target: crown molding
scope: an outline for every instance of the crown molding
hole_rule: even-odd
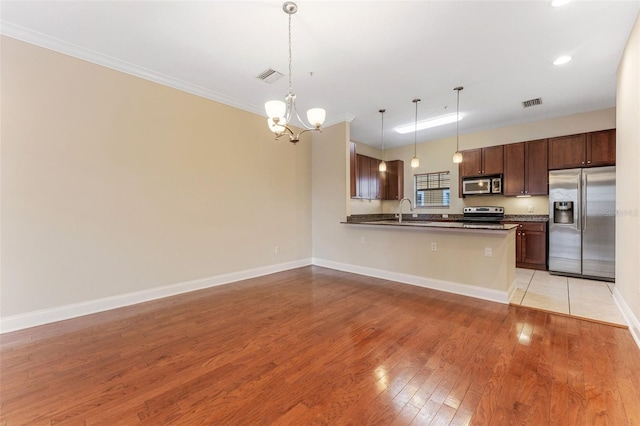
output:
[[[166,75],[90,49],[85,48],[45,34],[0,19],[0,34],[70,56],[153,82],[233,107],[262,116],[265,115],[262,105],[254,105],[182,80],[177,78]],[[323,127],[328,127],[332,125],[344,122],[350,123],[356,116],[352,114],[346,113],[331,116],[326,121]]]
[[[6,36],[48,49],[92,63],[186,92],[192,94],[259,115],[265,115],[262,106],[258,106],[241,101],[237,99],[173,77],[130,63],[126,61],[85,48],[65,41],[0,19],[0,33]]]

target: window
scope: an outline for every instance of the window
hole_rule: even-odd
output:
[[[450,203],[450,172],[441,172],[418,174],[414,175],[416,195],[415,198],[415,207],[449,207]]]

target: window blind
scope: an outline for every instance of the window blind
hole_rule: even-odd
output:
[[[448,207],[450,204],[450,171],[440,172],[420,174],[415,174],[416,202],[416,207]]]

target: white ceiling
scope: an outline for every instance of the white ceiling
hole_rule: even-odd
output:
[[[293,52],[293,87],[302,111],[318,105],[327,109],[327,125],[351,119],[351,138],[372,145],[380,145],[380,108],[385,108],[385,146],[413,144],[413,132],[401,136],[392,130],[397,125],[413,123],[415,111],[412,99],[419,96],[418,120],[456,111],[455,86],[465,86],[460,96],[461,134],[615,106],[616,70],[625,44],[640,9],[640,1],[575,1],[556,9],[547,1],[300,1],[292,22]],[[1,33],[118,69],[197,94],[264,116],[264,101],[284,98],[287,91],[287,18],[280,1],[5,1],[1,1]],[[418,132],[419,142],[455,135],[455,123]],[[286,75],[270,86],[255,77],[269,67]],[[575,58],[565,66],[552,66],[552,60],[565,53]],[[543,105],[523,109],[521,102],[541,96]],[[265,137],[270,137],[265,120]]]

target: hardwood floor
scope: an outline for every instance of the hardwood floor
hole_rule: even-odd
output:
[[[278,424],[283,425],[338,424],[449,425],[546,425],[640,425],[640,353],[628,330],[520,307],[504,305],[317,267],[307,267],[0,336],[1,425],[81,424],[124,425]]]

